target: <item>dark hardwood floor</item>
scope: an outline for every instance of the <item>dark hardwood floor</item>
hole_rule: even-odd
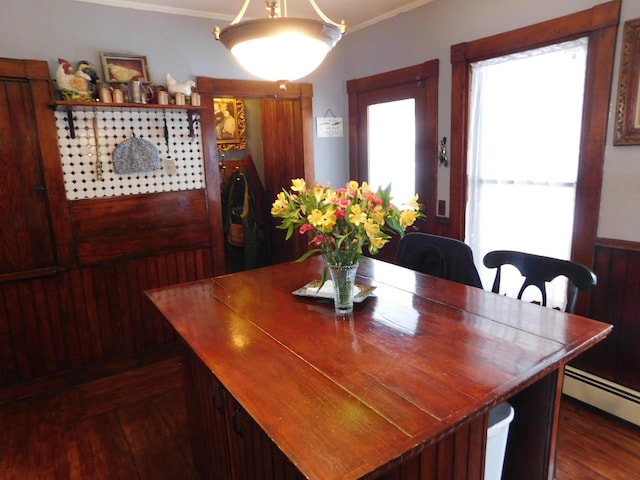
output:
[[[197,480],[191,454],[178,359],[174,358],[133,371],[48,395],[0,406],[0,480],[100,480],[104,479],[127,480]],[[561,409],[557,472],[557,480],[640,479],[640,429],[564,397]]]
[[[181,384],[180,368],[177,358],[162,362],[46,396],[34,398],[0,407],[0,480],[13,480],[189,480],[198,478],[194,470],[186,424],[187,420]]]

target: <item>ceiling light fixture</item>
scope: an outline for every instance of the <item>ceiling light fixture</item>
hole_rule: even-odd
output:
[[[338,24],[329,19],[320,9],[314,0],[308,0],[322,21],[304,18],[291,18],[287,16],[286,0],[264,0],[269,18],[241,21],[251,0],[246,0],[232,23],[223,29],[215,28],[214,35],[234,56],[247,71],[262,79],[280,82],[283,86],[286,82],[299,79],[314,71],[322,62],[328,53],[341,38],[346,29],[345,21]],[[281,3],[285,7],[282,15]]]

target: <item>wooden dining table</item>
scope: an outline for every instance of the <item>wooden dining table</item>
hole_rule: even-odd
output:
[[[322,276],[324,264],[320,256],[300,262],[287,263],[146,291],[147,296],[174,328],[183,347],[184,386],[195,464],[203,478],[241,479],[356,479],[360,478],[411,479],[483,479],[490,409],[507,400],[514,408],[504,460],[504,479],[553,479],[555,468],[555,447],[564,364],[605,337],[613,327],[607,324],[441,279],[367,257],[361,259],[356,282],[361,295],[351,318],[336,318],[332,302],[298,289]]]

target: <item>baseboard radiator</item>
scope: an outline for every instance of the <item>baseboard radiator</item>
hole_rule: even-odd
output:
[[[634,424],[640,426],[640,393],[570,366],[565,366],[563,393]]]

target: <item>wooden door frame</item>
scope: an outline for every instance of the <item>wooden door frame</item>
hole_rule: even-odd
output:
[[[416,183],[421,186],[417,191],[425,193],[420,193],[420,203],[424,204],[423,211],[426,215],[426,219],[421,224],[422,230],[431,233],[435,231],[436,208],[437,198],[437,164],[438,134],[437,130],[438,112],[438,89],[439,61],[436,59],[416,65],[357,79],[347,81],[347,91],[349,98],[349,148],[350,178],[364,181],[368,178],[362,170],[367,161],[364,157],[365,150],[358,140],[363,137],[363,129],[367,129],[366,120],[360,118],[359,112],[360,96],[364,93],[406,84],[416,83],[425,89],[425,103],[423,107],[426,113],[425,124],[421,123],[422,119],[417,119],[416,159],[425,158],[424,164],[419,165],[416,174]]]
[[[281,89],[277,83],[260,81],[224,79],[205,77],[197,77],[196,81],[203,105],[212,105],[213,97],[225,97],[263,99],[286,99],[299,101],[301,108],[301,120],[304,178],[310,184],[314,179],[315,167],[313,149],[313,112],[312,105],[313,89],[310,83],[288,83],[286,89]],[[202,138],[208,210],[211,234],[212,255],[214,260],[214,275],[224,274],[225,264],[224,241],[222,229],[222,216],[220,194],[220,175],[218,165],[218,154],[214,112],[212,108],[201,111]]]

